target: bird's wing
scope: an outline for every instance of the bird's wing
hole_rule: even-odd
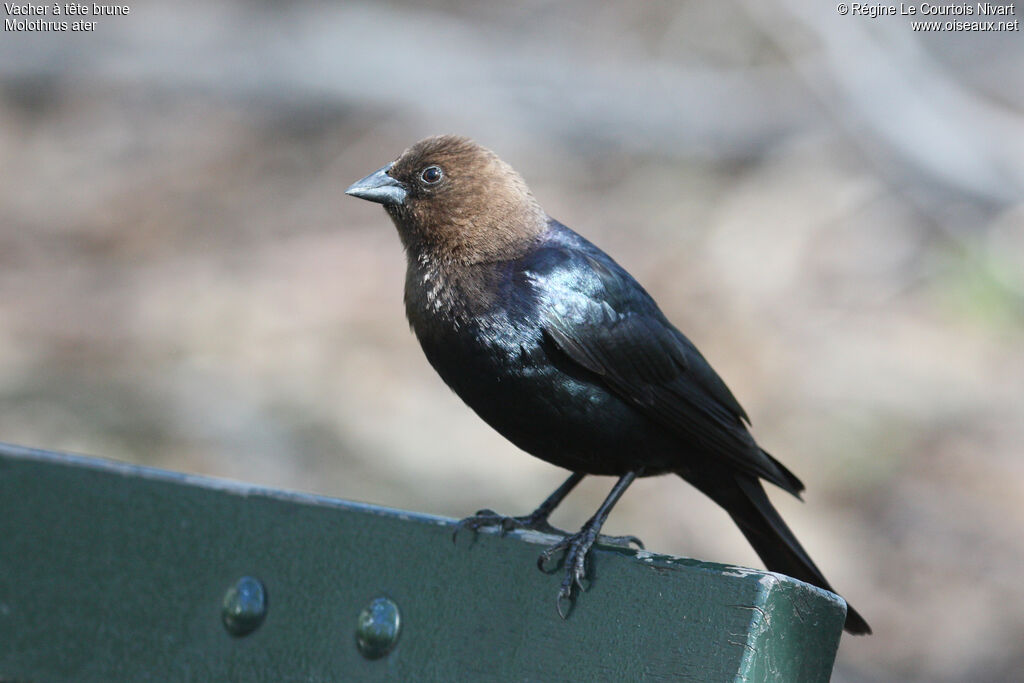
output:
[[[727,458],[737,469],[766,479],[795,494],[804,488],[795,476],[756,445],[743,423],[748,418],[731,392],[691,342],[670,324],[652,299],[630,275],[596,247],[584,242],[582,248],[557,248],[537,259],[532,274],[544,332],[562,353],[600,378],[611,391],[663,426],[707,450]]]

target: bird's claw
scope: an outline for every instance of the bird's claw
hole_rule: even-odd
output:
[[[586,561],[590,551],[595,542],[627,548],[631,544],[643,549],[644,545],[640,539],[633,535],[617,536],[603,536],[598,534],[599,526],[589,524],[578,532],[572,535],[549,524],[545,515],[536,513],[520,517],[503,516],[489,509],[483,509],[457,523],[452,536],[454,543],[460,530],[469,529],[475,532],[484,527],[499,527],[501,536],[514,529],[526,529],[563,536],[561,540],[547,548],[538,556],[537,565],[540,571],[550,573],[557,570],[558,564],[550,570],[546,567],[559,552],[565,551],[564,562],[565,572],[556,600],[556,610],[561,618],[566,619],[574,603],[574,592],[585,592]]]
[[[502,537],[511,530],[526,529],[555,535],[568,536],[567,532],[556,528],[548,523],[546,517],[542,517],[536,514],[514,517],[501,515],[490,509],[484,509],[479,511],[474,515],[461,520],[457,523],[452,535],[453,543],[462,529],[468,529],[476,533],[480,528],[499,527]]]
[[[507,518],[489,509],[483,509],[476,512],[475,515],[462,519],[456,524],[452,534],[452,539],[453,543],[457,541],[458,534],[462,529],[467,529],[475,533],[482,528],[493,526],[502,526],[502,536],[505,532],[504,520]]]
[[[561,541],[543,550],[538,557],[537,564],[539,570],[546,573],[549,573],[545,566],[547,564],[554,554],[569,547],[570,539],[571,538],[567,537]]]
[[[645,549],[644,543],[637,537],[633,535],[613,536],[600,535],[597,540],[599,544],[623,547],[627,547],[631,544],[642,550]]]
[[[569,611],[570,611],[573,604],[570,590],[569,592],[563,587],[559,592],[556,602],[556,609],[559,615],[563,620],[567,619]],[[563,611],[563,604],[567,604],[567,608]]]
[[[542,571],[548,572],[545,567],[553,556],[560,551],[565,550],[564,564],[565,568],[565,574],[561,583],[556,602],[556,610],[561,618],[566,619],[573,604],[573,598],[574,586],[580,592],[585,591],[584,581],[586,574],[586,560],[597,536],[590,530],[585,528],[576,534],[567,537],[558,543],[544,550],[538,557],[538,568]]]

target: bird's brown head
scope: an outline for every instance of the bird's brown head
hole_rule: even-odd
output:
[[[446,135],[424,139],[408,149],[393,162],[349,187],[347,194],[383,204],[395,224],[410,258],[429,258],[466,264],[513,259],[525,252],[540,233],[546,229],[547,217],[518,173],[491,151],[464,137]]]

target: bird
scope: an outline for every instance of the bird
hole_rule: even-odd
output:
[[[636,478],[676,474],[726,510],[768,569],[835,592],[767,497],[764,480],[799,498],[804,483],[753,440],[747,413],[695,345],[669,321],[647,291],[608,254],[543,211],[522,177],[495,153],[464,136],[439,135],[416,142],[388,164],[349,186],[347,195],[382,204],[396,228],[407,259],[404,293],[405,315],[427,359],[446,384],[488,424],[523,451],[573,473],[531,515],[507,518],[485,509],[459,523],[474,530],[489,526],[558,532],[548,521],[550,514],[587,474],[618,477],[606,500],[576,534],[566,534],[538,558],[540,568],[563,552],[565,572],[555,604],[561,617],[584,589],[589,555],[612,508]],[[872,632],[864,618],[849,605],[843,629],[855,635]]]

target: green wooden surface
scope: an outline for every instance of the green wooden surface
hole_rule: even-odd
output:
[[[550,538],[530,533],[462,535],[453,545],[451,520],[0,444],[0,681],[415,681],[559,680],[825,681],[830,674],[845,614],[845,604],[835,595],[775,574],[602,546],[592,557],[593,582],[565,622],[556,615],[554,600],[561,574],[545,575],[535,568],[536,556]],[[392,599],[400,608],[402,623],[398,645],[383,658],[368,660],[357,651],[355,633],[358,613],[378,595]],[[269,594],[269,611],[261,627],[243,638],[229,635],[220,618],[225,591],[243,574],[260,578]]]

